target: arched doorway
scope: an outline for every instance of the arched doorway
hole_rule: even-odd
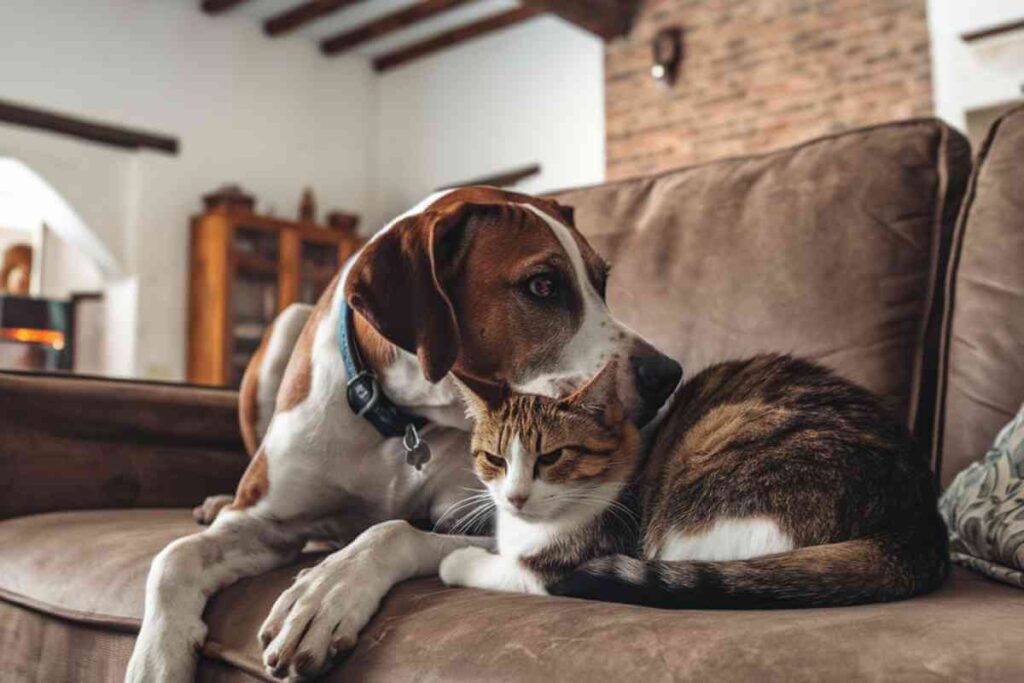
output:
[[[0,157],[0,332],[0,367],[28,370],[60,370],[104,374],[108,371],[106,341],[108,331],[103,293],[109,282],[122,276],[120,265],[109,250],[58,191],[26,164],[12,157]]]

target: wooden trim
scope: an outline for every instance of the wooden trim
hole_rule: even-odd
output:
[[[425,40],[402,47],[373,59],[374,69],[379,72],[388,70],[408,62],[461,43],[508,27],[529,20],[544,12],[536,7],[521,6],[510,10],[492,15],[480,20],[443,32]]]
[[[249,0],[202,0],[201,4],[201,8],[203,12],[211,15],[223,13]]]
[[[962,33],[960,37],[966,42],[972,42],[1019,30],[1024,29],[1024,19],[1020,19],[999,24],[982,29]]]
[[[188,380],[196,384],[224,385],[227,381],[229,346],[229,306],[233,265],[229,249],[231,228],[228,217],[217,214],[205,214],[192,221],[190,248],[188,352],[187,358]]]
[[[297,301],[299,297],[301,262],[301,238],[297,231],[288,230],[280,232],[279,253],[278,286],[278,315],[293,302]]]
[[[266,34],[270,36],[279,36],[294,30],[308,23],[322,18],[356,3],[362,0],[307,0],[307,1],[270,17],[264,21],[263,27]]]
[[[424,0],[410,6],[348,30],[340,32],[321,41],[320,48],[325,55],[338,55],[358,45],[381,37],[474,1],[475,0]]]
[[[536,163],[494,174],[447,185],[438,189],[448,189],[467,186],[471,186],[484,185],[496,187],[505,187],[513,185],[529,177],[539,174],[541,171],[541,165]]]
[[[60,114],[47,110],[27,106],[0,99],[0,123],[8,123],[43,130],[125,149],[135,149],[146,148],[177,155],[179,149],[179,142],[177,138]]]

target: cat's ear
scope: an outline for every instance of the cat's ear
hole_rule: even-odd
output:
[[[487,381],[459,373],[457,377],[457,383],[463,396],[468,416],[475,421],[479,421],[490,412],[498,408],[504,401],[507,396],[508,390],[506,385]]]
[[[566,404],[575,407],[582,408],[600,415],[605,423],[610,426],[620,423],[624,418],[624,410],[618,395],[617,361],[613,360],[606,365],[592,378],[583,386],[562,401]]]

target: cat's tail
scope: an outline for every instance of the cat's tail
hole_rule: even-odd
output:
[[[750,559],[714,562],[643,560],[621,555],[598,558],[584,565],[563,581],[548,587],[550,594],[671,608],[781,608],[847,605],[898,600],[938,588],[949,572],[946,532],[940,521],[938,529],[914,533],[906,531],[887,533],[831,544],[806,547],[787,552]]]

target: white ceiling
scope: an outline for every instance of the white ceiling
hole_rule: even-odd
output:
[[[428,20],[419,22],[406,29],[388,34],[380,38],[360,45],[352,49],[351,53],[371,57],[383,54],[457,26],[516,7],[520,4],[514,0],[476,0],[468,4],[443,13]],[[305,40],[311,42],[311,49],[319,49],[318,41],[342,31],[351,29],[395,11],[416,4],[416,0],[363,0],[322,18],[307,23],[297,29],[278,37],[267,37],[268,41],[283,40]],[[243,17],[261,25],[265,19],[300,4],[303,0],[254,0],[243,4],[221,16],[211,17],[217,21],[229,17]]]

